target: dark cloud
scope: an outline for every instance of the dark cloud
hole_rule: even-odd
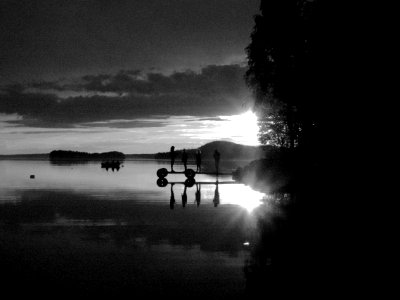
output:
[[[244,68],[237,65],[213,66],[204,67],[198,74],[192,71],[176,72],[170,75],[164,75],[160,73],[152,73],[144,74],[139,71],[123,71],[113,74],[88,75],[83,77],[76,83],[65,84],[65,80],[49,82],[38,82],[26,85],[25,92],[20,90],[11,92],[6,88],[0,96],[0,113],[17,114],[23,117],[22,120],[15,120],[13,124],[20,124],[37,127],[68,127],[79,124],[112,120],[130,120],[158,115],[188,115],[206,117],[214,117],[221,115],[237,114],[243,111],[243,106],[249,99],[249,92],[243,81]],[[62,99],[56,95],[44,93],[45,90],[66,91],[113,92],[120,95],[109,97],[99,95],[72,97]],[[156,123],[152,124],[136,121],[99,123],[93,126],[124,127],[134,127],[155,126]],[[33,87],[42,92],[34,93],[28,91]]]
[[[76,83],[65,83],[65,80],[55,81],[44,81],[32,83],[28,87],[44,90],[65,91],[76,91],[99,92],[104,93],[108,92],[121,94],[122,93],[127,93],[135,95],[158,95],[167,94],[190,95],[195,94],[205,96],[217,95],[236,96],[245,93],[246,90],[243,79],[245,68],[235,64],[233,65],[221,65],[223,66],[212,65],[202,68],[200,72],[195,72],[191,70],[180,72],[175,72],[170,75],[165,75],[161,73],[144,73],[138,70],[131,71],[127,70],[123,70],[115,74],[86,75],[81,77]]]
[[[84,123],[80,124],[83,126],[92,127],[97,127],[118,128],[140,128],[159,127],[163,127],[169,124],[168,123],[161,120],[145,120],[139,119],[137,120],[122,120],[104,121],[96,122]]]

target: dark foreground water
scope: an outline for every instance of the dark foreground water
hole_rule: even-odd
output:
[[[182,203],[183,185],[183,175],[172,174],[167,177],[169,181],[179,183],[161,188],[156,185],[156,170],[169,165],[153,161],[127,161],[120,170],[102,169],[98,163],[67,165],[52,164],[47,161],[0,161],[0,271],[3,288],[10,290],[16,295],[27,292],[32,295],[90,295],[127,293],[132,296],[139,295],[230,299],[244,297],[246,289],[246,271],[259,235],[257,217],[262,215],[264,219],[276,213],[270,197],[241,184],[214,184],[200,185],[200,201],[196,201],[196,186],[186,189],[187,203]],[[196,182],[215,182],[215,177],[208,175],[196,175]],[[232,181],[231,176],[221,176],[218,183]]]

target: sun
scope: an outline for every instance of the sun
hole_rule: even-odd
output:
[[[171,129],[177,131],[177,135],[184,138],[197,139],[209,142],[219,140],[223,140],[233,142],[239,144],[251,146],[259,146],[260,144],[258,137],[259,128],[258,125],[258,119],[255,113],[250,110],[241,114],[235,115],[220,115],[214,118],[203,120],[199,120],[197,122],[191,122],[190,125],[180,123],[175,125],[175,128]]]
[[[251,146],[259,145],[258,135],[259,129],[257,122],[258,120],[256,114],[250,110],[240,115],[224,116],[220,116],[220,118],[226,120],[222,125],[220,129],[220,133],[227,137],[231,138],[234,142],[246,145],[253,145]]]

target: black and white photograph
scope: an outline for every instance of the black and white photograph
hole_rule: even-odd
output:
[[[340,201],[330,202],[329,195],[340,188],[340,179],[331,181],[328,174],[335,163],[329,155],[328,142],[338,144],[329,133],[334,123],[341,120],[334,114],[338,107],[336,82],[331,80],[338,68],[331,56],[336,44],[328,1],[314,0],[0,0],[0,286],[3,294],[56,299],[62,296],[96,298],[100,296],[130,299],[284,299],[288,297],[326,299],[345,285],[343,276],[332,276],[333,270],[338,268],[339,254],[334,252],[347,246],[336,241],[332,230],[341,219],[330,222],[334,210],[344,205]]]

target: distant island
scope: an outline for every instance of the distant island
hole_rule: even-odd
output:
[[[89,161],[94,160],[98,161],[113,160],[125,160],[125,154],[121,152],[114,151],[101,153],[91,153],[75,151],[55,150],[49,153],[49,159],[52,161],[66,160],[71,161]]]

